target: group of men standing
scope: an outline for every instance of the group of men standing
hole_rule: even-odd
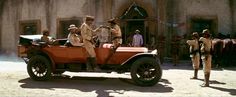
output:
[[[209,81],[211,68],[212,54],[211,56],[212,48],[212,41],[210,37],[210,33],[208,29],[206,29],[202,31],[203,36],[199,38],[199,36],[197,32],[194,32],[192,35],[192,40],[188,40],[187,43],[188,44],[190,45],[190,56],[192,61],[194,72],[194,76],[190,79],[198,79],[198,76],[197,76],[200,64],[200,59],[201,59],[203,64],[204,78],[204,82],[201,86],[205,87],[209,87]]]
[[[108,28],[112,33],[113,37],[112,42],[113,42],[113,46],[112,46],[114,50],[122,44],[122,35],[120,27],[117,24],[115,19],[111,19],[107,22],[110,23],[110,26],[101,26],[95,29],[92,28],[93,23],[94,21],[94,17],[92,16],[86,16],[85,19],[84,23],[78,29],[75,25],[71,24],[68,30],[70,31],[70,32],[68,36],[68,42],[72,44],[74,46],[84,46],[85,50],[86,48],[87,56],[87,60],[86,67],[87,71],[100,71],[100,69],[98,65],[96,63],[96,54],[94,49],[95,45],[96,41],[95,43],[94,37],[96,37],[96,32],[100,32],[98,31],[102,28]],[[75,33],[76,30],[80,30],[76,32],[81,32],[79,33]]]
[[[109,20],[108,23],[111,25],[107,26],[101,26],[95,29],[94,30],[92,26],[94,21],[94,17],[92,16],[86,16],[84,20],[84,22],[80,27],[76,27],[76,25],[72,24],[70,25],[68,29],[69,33],[67,39],[68,37],[68,42],[67,40],[66,45],[78,46],[82,46],[86,49],[87,55],[87,60],[86,69],[89,71],[100,71],[100,69],[98,65],[96,63],[96,54],[94,48],[96,44],[96,42],[94,39],[95,36],[96,38],[97,32],[101,32],[101,28],[105,28],[109,30],[111,33],[113,37],[112,36],[112,41],[113,45],[112,46],[112,50],[115,51],[122,43],[122,35],[120,27],[117,23],[116,19],[114,18]],[[134,35],[133,38],[132,46],[137,47],[141,47],[143,44],[143,39],[141,34],[138,34],[141,32],[138,30],[136,30]],[[41,39],[43,41],[50,44],[56,40],[51,40],[48,38],[49,34],[49,32],[50,31],[47,30],[43,31],[43,35]]]

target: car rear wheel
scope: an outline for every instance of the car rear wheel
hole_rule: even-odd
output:
[[[45,80],[49,80],[51,76],[51,68],[50,61],[45,57],[40,55],[36,55],[36,56],[31,57],[27,66],[27,70],[30,77],[34,80],[40,81]]]
[[[158,64],[157,60],[154,59],[156,58],[146,57],[142,57],[144,58],[140,58],[133,63],[131,69],[131,75],[132,79],[135,83],[136,84],[140,86],[152,86],[156,84],[160,79],[162,75],[162,71],[159,64]]]

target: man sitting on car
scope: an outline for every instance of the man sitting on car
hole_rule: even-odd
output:
[[[44,42],[46,42],[48,44],[52,44],[56,41],[53,39],[49,39],[48,35],[49,37],[49,31],[47,30],[43,30],[43,36],[41,37],[41,41]]]
[[[74,24],[71,24],[68,29],[70,32],[68,35],[68,41],[66,42],[68,42],[73,46],[82,46],[83,44],[81,39],[80,39],[78,34],[76,34],[76,33],[78,29]]]

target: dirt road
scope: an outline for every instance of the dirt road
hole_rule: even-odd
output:
[[[162,79],[158,84],[152,87],[141,87],[133,85],[130,81],[123,81],[118,78],[129,78],[129,74],[120,74],[112,73],[108,74],[104,73],[78,73],[66,72],[61,76],[55,76],[49,81],[43,81],[43,82],[31,80],[28,75],[26,69],[26,64],[20,59],[10,58],[4,57],[0,57],[0,97],[46,97],[108,97],[169,97],[181,97],[185,96],[190,97],[231,97],[236,96],[236,77],[235,79],[236,72],[236,68],[224,69],[214,69],[212,72],[210,80],[211,80],[211,87],[205,88],[198,86],[203,83],[203,73],[201,70],[199,73],[199,80],[191,80],[189,79],[192,75],[193,72],[189,63],[184,63],[174,67],[170,64],[166,63],[162,65],[163,70],[163,74]],[[104,78],[97,78],[99,77],[106,77]]]

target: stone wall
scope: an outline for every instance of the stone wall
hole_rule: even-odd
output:
[[[52,32],[50,34],[54,37],[56,36],[57,26],[57,19],[62,18],[84,17],[87,14],[92,14],[88,7],[89,1],[85,0],[5,0],[4,6],[2,6],[1,10],[3,10],[1,15],[2,19],[1,34],[1,49],[5,50],[8,52],[16,52],[18,43],[18,38],[20,33],[19,30],[19,21],[26,20],[36,20],[34,19],[40,20],[41,24],[41,30],[44,29],[48,29]]]
[[[3,8],[5,0],[1,0],[0,3],[0,54],[2,51],[1,44],[2,30],[1,31],[2,27],[1,24],[2,26],[2,18]]]
[[[233,18],[233,22],[232,29],[233,27],[233,31],[232,35],[233,33],[233,38],[236,38],[236,1],[235,0],[231,0],[232,2],[230,3],[234,3],[232,5],[232,10]]]
[[[176,11],[178,11],[174,13],[176,13],[175,21],[178,23],[186,23],[186,25],[184,27],[177,29],[177,33],[181,35],[188,33],[190,33],[187,26],[189,17],[193,16],[197,16],[201,18],[208,17],[216,17],[217,19],[217,28],[218,28],[216,33],[221,32],[219,33],[228,34],[231,32],[231,23],[232,19],[231,16],[229,0],[176,0],[174,1],[179,1],[175,3],[176,5]]]
[[[82,22],[85,15],[91,15],[95,16],[95,25],[106,24],[107,20],[113,17],[118,17],[122,15],[125,11],[133,2],[132,0],[1,0],[1,8],[2,12],[1,16],[3,25],[1,27],[1,49],[12,52],[16,52],[18,43],[18,39],[20,34],[20,25],[19,21],[30,20],[40,20],[40,33],[44,29],[48,29],[52,32],[50,33],[52,37],[56,37],[58,29],[58,19],[79,18]],[[157,4],[156,0],[134,0],[138,5],[145,9],[148,13],[149,17],[156,18],[157,16],[157,8],[156,4]],[[153,33],[153,34],[157,32],[157,25],[154,24],[157,22],[148,22],[150,26],[149,31]],[[4,4],[2,2],[5,1]]]
[[[40,20],[40,30],[47,29],[51,31],[51,36],[56,37],[58,29],[58,21],[61,19],[79,18],[82,22],[85,15],[95,15],[95,23],[97,26],[102,24],[106,24],[108,19],[115,17],[120,17],[131,4],[135,1],[137,4],[139,6],[146,10],[149,19],[154,19],[150,21],[144,23],[149,26],[149,32],[156,37],[163,35],[165,38],[165,42],[164,46],[165,50],[165,55],[170,56],[171,41],[173,35],[178,35],[182,36],[186,34],[190,34],[189,27],[189,20],[192,16],[204,18],[207,17],[216,17],[217,23],[217,28],[216,33],[220,32],[226,34],[234,32],[235,37],[236,35],[236,0],[0,0],[0,48],[6,51],[11,52],[16,52],[18,43],[18,38],[21,32],[20,33],[19,21],[30,20]],[[170,23],[178,24],[177,27],[171,27]],[[182,44],[184,44],[185,44],[185,40],[182,40]],[[187,52],[184,49],[180,52]],[[182,48],[187,48],[183,45],[182,46],[181,44]],[[158,18],[158,21],[154,20]]]
[[[182,38],[180,42],[181,46],[180,47],[180,57],[184,58],[188,58],[188,46],[186,45],[186,41],[189,37],[192,32],[191,33],[190,26],[191,24],[190,19],[194,17],[194,18],[205,19],[214,19],[216,23],[216,27],[214,31],[215,34],[220,33],[222,33],[226,35],[231,33],[232,31],[232,16],[231,12],[230,1],[228,0],[168,0],[173,2],[174,4],[172,10],[169,10],[169,11],[173,17],[172,23],[177,24],[174,26],[178,26],[172,29],[173,32],[171,32],[171,27],[169,30],[169,38],[170,36],[175,34],[181,36]],[[171,21],[171,18],[169,18],[169,21]]]

